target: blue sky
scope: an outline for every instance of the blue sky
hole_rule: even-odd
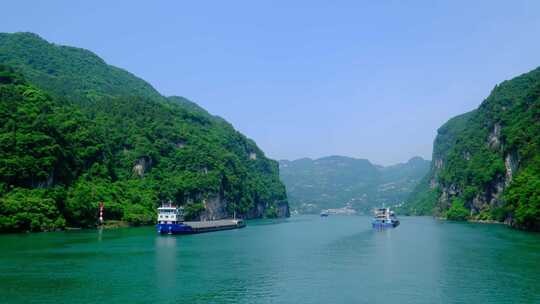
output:
[[[18,1],[4,2],[0,28],[2,32],[31,31],[52,42],[90,49],[111,64],[126,69],[149,82],[164,95],[182,95],[195,101],[212,113],[224,117],[243,133],[255,140],[268,156],[277,159],[342,155],[369,159],[382,165],[402,162],[417,154],[430,160],[436,129],[453,116],[476,108],[497,83],[540,66],[540,1],[150,1]]]

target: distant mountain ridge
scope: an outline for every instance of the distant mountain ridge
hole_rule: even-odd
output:
[[[389,166],[376,165],[365,159],[360,159],[342,156],[329,156],[317,159],[304,158],[292,161],[284,160],[279,160],[281,180],[285,183],[291,208],[303,213],[316,213],[323,209],[343,207],[347,204],[361,212],[367,212],[370,208],[384,204],[390,206],[399,204],[405,200],[413,189],[429,169],[430,162],[420,157],[413,157],[408,162]]]

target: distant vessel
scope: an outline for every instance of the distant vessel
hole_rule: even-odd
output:
[[[349,203],[345,206],[341,208],[336,208],[324,209],[320,212],[322,213],[326,213],[328,215],[356,215],[357,213],[358,212],[354,209],[352,207],[350,203]]]
[[[388,228],[393,228],[397,227],[400,223],[398,219],[396,217],[393,211],[390,210],[390,208],[378,208],[374,210],[374,214],[375,214],[372,220],[372,227],[377,229]]]
[[[158,208],[158,222],[156,226],[158,234],[191,234],[215,231],[241,228],[245,227],[245,222],[241,219],[229,219],[206,221],[200,221],[184,222],[183,208],[168,204]]]
[[[326,210],[322,210],[320,214],[321,217],[328,217],[329,215],[329,214]]]

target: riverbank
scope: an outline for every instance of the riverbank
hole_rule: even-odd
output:
[[[466,221],[472,223],[489,224],[506,225],[510,227],[512,227],[511,226],[503,222],[498,221],[494,220],[482,220],[470,219]]]
[[[98,225],[93,227],[65,227],[64,229],[60,229],[48,231],[41,231],[44,232],[67,231],[89,230],[106,229],[111,229],[128,228],[133,227],[148,226],[152,226],[155,224],[139,224],[135,225],[126,221],[116,220],[106,220],[102,225]],[[29,233],[31,232],[26,232]]]
[[[450,220],[444,217],[433,216],[437,220],[455,222],[465,222],[472,223],[489,224],[506,225],[510,227],[512,227],[511,226],[503,222],[492,220],[484,220],[472,219],[462,220],[464,221],[456,220]]]

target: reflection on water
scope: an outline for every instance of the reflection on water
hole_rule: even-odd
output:
[[[177,260],[177,236],[168,236],[157,235],[155,239],[155,249],[156,253],[155,258],[156,264],[157,286],[161,298],[167,298],[170,296],[174,295],[179,270]]]

